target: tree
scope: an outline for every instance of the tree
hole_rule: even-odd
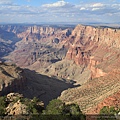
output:
[[[46,108],[47,109],[43,111],[43,115],[44,114],[52,115],[50,114],[54,115],[57,115],[62,114],[63,109],[64,105],[64,104],[61,100],[57,99],[52,99],[54,100],[50,101]]]
[[[63,109],[63,114],[76,115],[82,114],[82,112],[77,104],[67,104],[69,105],[65,105]]]
[[[79,120],[85,120],[85,117],[82,113],[78,105],[76,104],[70,104],[66,105],[65,103],[58,99],[53,99],[55,100],[50,101],[46,108],[47,109],[43,111],[44,116],[45,115],[49,115],[49,117],[51,117],[46,119],[57,120],[62,120],[60,119],[69,120],[74,120],[72,119]]]

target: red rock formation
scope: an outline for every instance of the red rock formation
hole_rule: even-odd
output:
[[[53,27],[48,27],[48,26],[46,27],[42,26],[44,27],[38,26],[30,26],[32,27],[28,27],[27,30],[22,32],[23,33],[18,34],[18,37],[23,39],[24,42],[28,42],[26,41],[31,42],[36,42],[40,40],[44,40],[45,42],[46,38],[48,40],[49,38],[49,40],[54,38],[57,37],[55,38],[60,38],[61,41],[67,37],[68,35],[69,37],[69,31],[73,30],[71,29],[65,29],[63,30],[59,28]]]
[[[120,53],[118,50],[120,47],[120,31],[119,29],[103,28],[87,26],[77,25],[75,29],[73,30],[69,40],[66,40],[66,45],[70,46],[66,55],[66,59],[72,60],[78,65],[83,65],[87,67],[91,70],[92,73],[91,78],[93,78],[103,76],[105,75],[105,72],[103,72],[103,69],[108,71],[109,71],[106,67],[105,69],[102,67],[103,68],[98,68],[99,65],[102,65],[111,60],[113,56],[118,58],[115,59],[120,60],[119,53],[120,55]],[[114,66],[118,67],[117,64],[117,62],[113,61],[112,62],[112,63],[109,67],[113,68],[112,64],[114,64]],[[117,54],[117,56],[114,55]]]

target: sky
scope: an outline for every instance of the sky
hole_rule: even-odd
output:
[[[0,23],[44,23],[42,22],[47,23],[120,23],[120,0],[0,0]]]

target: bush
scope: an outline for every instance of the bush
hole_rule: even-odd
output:
[[[117,109],[114,107],[105,106],[100,110],[100,114],[113,114],[113,115],[119,112],[119,109]]]
[[[114,115],[118,114],[118,113],[120,110],[120,109],[115,108],[115,107],[104,106],[100,111],[100,115],[98,119],[98,120],[102,120],[100,119],[105,120],[116,120],[116,116]]]
[[[78,105],[76,104],[67,104],[69,105],[65,105],[63,109],[63,114],[76,115],[82,114],[82,113]]]
[[[38,99],[35,97],[31,100],[27,98],[23,98],[22,97],[21,102],[27,106],[27,109],[30,114],[38,114],[42,112],[43,108],[43,107],[38,104],[40,102],[39,99]]]
[[[85,117],[82,113],[78,105],[77,104],[73,104],[65,105],[65,103],[58,99],[53,99],[55,100],[50,101],[46,108],[47,109],[43,111],[44,116],[45,115],[49,115],[50,118],[48,119],[55,120],[62,120],[60,119],[69,120],[73,120],[71,119],[80,120],[85,120]]]
[[[43,111],[43,115],[44,114],[52,115],[50,114],[54,115],[57,115],[62,114],[64,104],[61,100],[55,99],[51,101],[50,101],[46,108],[47,109]]]
[[[7,97],[0,97],[0,116],[4,116],[6,112],[6,109],[5,109],[7,105],[6,98]]]

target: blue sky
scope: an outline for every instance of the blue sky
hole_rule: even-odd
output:
[[[120,0],[0,0],[0,22],[15,23],[40,23],[45,22],[47,23],[52,22],[54,23],[58,22],[75,23],[81,23],[81,22],[85,23],[89,23],[93,22],[93,23],[97,22],[108,23],[116,23],[120,22]]]

